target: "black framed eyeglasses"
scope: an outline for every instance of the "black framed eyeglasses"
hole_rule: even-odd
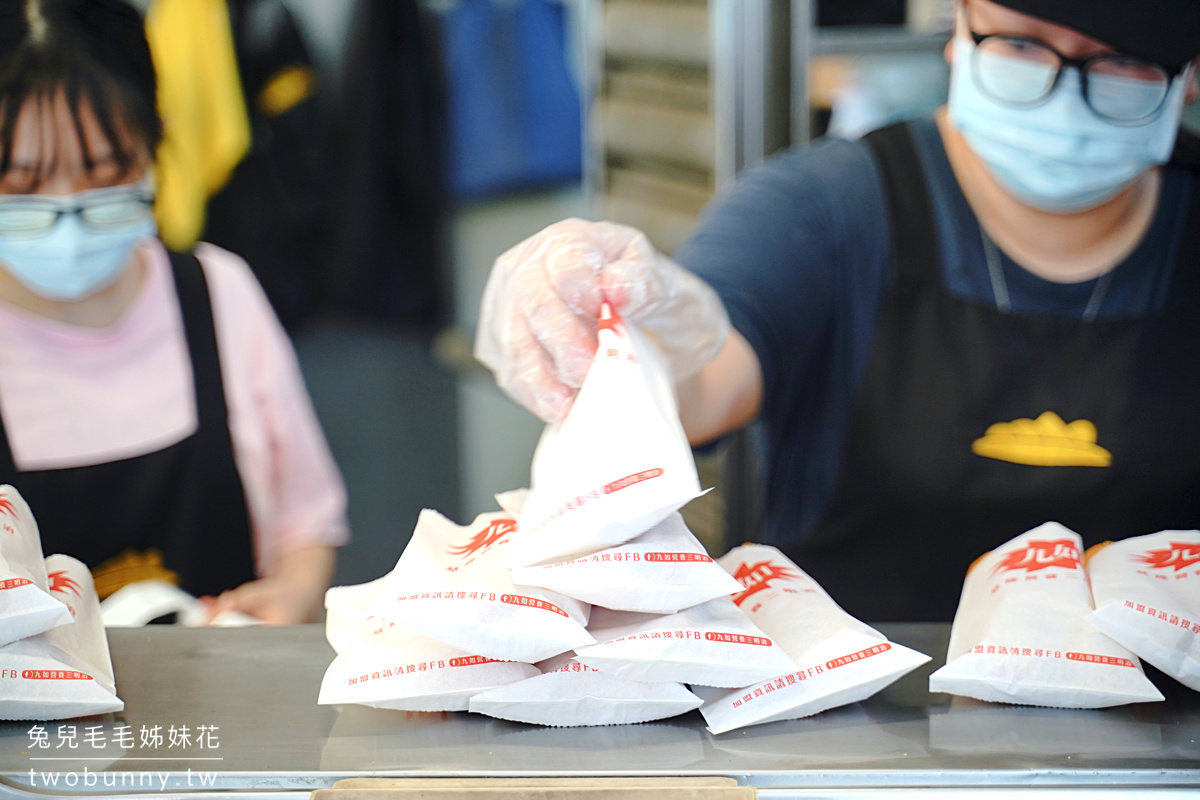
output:
[[[1065,67],[1073,68],[1078,74],[1083,98],[1091,110],[1102,119],[1124,124],[1136,124],[1152,119],[1164,105],[1173,80],[1183,68],[1172,70],[1154,62],[1123,54],[1100,54],[1082,59],[1067,57],[1048,44],[1035,38],[1002,34],[980,34],[969,30],[975,46],[971,64],[972,77],[979,89],[996,101],[1016,107],[1038,106],[1049,98],[1059,83]]]
[[[151,217],[155,197],[142,183],[138,184],[83,191],[70,198],[60,198],[42,195],[20,195],[0,196],[0,238],[15,239],[38,237],[51,231],[63,215],[77,215],[85,227],[96,232],[109,233],[132,229]]]

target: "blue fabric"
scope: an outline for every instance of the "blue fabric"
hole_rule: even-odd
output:
[[[567,65],[564,4],[555,0],[460,0],[442,15],[441,26],[449,94],[451,130],[451,183],[455,199],[475,199],[506,190],[577,180],[582,172],[581,99]]]
[[[834,487],[856,392],[872,349],[879,312],[890,277],[890,234],[879,170],[866,143],[822,140],[803,150],[787,152],[744,174],[730,190],[707,208],[691,237],[673,256],[711,284],[722,297],[734,325],[755,350],[763,371],[764,393],[760,417],[765,475],[766,527],[761,540],[775,545],[807,532],[824,512]],[[913,137],[930,192],[946,288],[960,298],[994,304],[979,226],[957,184],[932,117],[913,122]],[[1146,237],[1127,261],[1115,269],[1099,316],[1137,316],[1161,305],[1186,218],[1191,176],[1181,168],[1167,167],[1159,210]],[[1014,313],[1081,317],[1095,282],[1063,285],[1042,280],[1003,257],[1003,263]]]

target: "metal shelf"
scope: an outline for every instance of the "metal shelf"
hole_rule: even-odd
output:
[[[943,48],[950,36],[950,31],[942,31],[933,33],[915,32],[903,26],[889,26],[838,27],[816,28],[812,51],[814,55],[862,55],[880,53],[935,52]]]
[[[805,145],[812,137],[810,74],[812,59],[826,55],[865,55],[887,53],[935,52],[944,46],[950,35],[950,31],[931,33],[915,31],[903,25],[820,27],[816,25],[816,0],[790,0],[791,39],[790,44],[790,139],[793,146]]]

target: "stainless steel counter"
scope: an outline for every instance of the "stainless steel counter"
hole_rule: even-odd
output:
[[[269,629],[185,629],[163,626],[109,632],[118,689],[127,706],[122,714],[41,724],[44,736],[30,731],[34,723],[0,723],[0,800],[55,794],[153,794],[157,797],[296,797],[344,777],[721,775],[758,787],[764,797],[954,796],[985,791],[994,798],[1020,791],[1022,797],[1139,790],[1161,797],[1200,797],[1200,694],[1155,675],[1168,701],[1092,712],[992,705],[927,693],[927,677],[944,659],[948,625],[881,625],[891,638],[933,656],[933,661],[867,701],[802,720],[774,723],[715,736],[708,734],[698,712],[658,723],[600,728],[548,729],[460,713],[426,714],[315,705],[320,679],[333,656],[319,625]]]

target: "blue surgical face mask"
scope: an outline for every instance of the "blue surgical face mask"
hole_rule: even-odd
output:
[[[77,211],[62,211],[48,230],[35,234],[0,231],[0,265],[30,291],[46,299],[57,301],[77,301],[93,295],[114,283],[129,262],[134,247],[142,240],[156,234],[156,226],[147,202],[141,213],[129,213],[110,219],[100,220],[101,226],[85,222]],[[62,207],[79,207],[80,199],[100,192],[87,192],[71,197],[45,199]]]
[[[1000,184],[1020,201],[1048,212],[1069,213],[1096,207],[1116,195],[1149,168],[1169,160],[1180,123],[1189,72],[1176,77],[1160,110],[1146,122],[1135,124],[1114,123],[1098,117],[1086,104],[1080,90],[1080,78],[1076,69],[1065,69],[1054,91],[1046,101],[1033,107],[1015,107],[995,101],[980,91],[972,75],[971,61],[975,45],[959,36],[955,40],[948,109],[951,120]]]

